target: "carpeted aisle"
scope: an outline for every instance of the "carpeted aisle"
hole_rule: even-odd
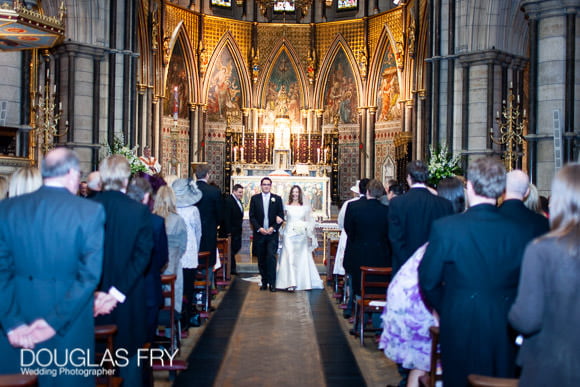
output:
[[[189,368],[178,376],[174,386],[316,386],[365,385],[364,380],[348,344],[340,328],[330,300],[323,290],[272,293],[268,291],[260,291],[257,284],[236,279],[189,357]]]

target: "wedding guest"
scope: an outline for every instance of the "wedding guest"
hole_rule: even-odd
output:
[[[148,207],[131,199],[125,194],[131,172],[129,163],[122,155],[114,154],[101,161],[99,168],[103,191],[91,199],[102,204],[106,213],[103,274],[99,287],[100,294],[112,297],[119,303],[110,315],[97,318],[97,324],[117,324],[118,331],[114,339],[115,348],[125,348],[128,361],[128,365],[119,369],[125,384],[138,387],[143,384],[142,370],[137,365],[137,350],[145,344],[147,337],[147,327],[143,322],[146,318],[145,285],[145,272],[151,261],[151,250],[153,246],[153,231]]]
[[[552,184],[551,209],[551,231],[528,245],[524,255],[517,297],[509,313],[509,320],[514,328],[523,333],[525,337],[518,356],[518,363],[523,367],[519,382],[520,386],[580,386],[580,375],[578,371],[580,338],[577,329],[580,324],[580,283],[578,279],[580,275],[580,163],[567,164],[557,173]]]
[[[183,293],[183,268],[181,260],[187,248],[187,228],[185,222],[182,217],[178,215],[176,207],[176,198],[172,188],[169,186],[161,186],[157,193],[153,212],[158,215],[164,218],[167,235],[169,256],[167,268],[165,269],[164,274],[176,274],[175,289],[175,301],[174,299],[175,310],[180,316],[182,311]]]
[[[147,334],[147,341],[150,342],[154,339],[157,328],[159,310],[163,304],[163,300],[161,281],[161,273],[168,261],[168,237],[166,231],[164,220],[161,216],[151,213],[150,216],[153,229],[153,247],[151,253],[151,261],[145,273],[145,288],[146,310]],[[144,177],[133,176],[127,188],[127,195],[138,202],[148,206],[153,190],[151,185]]]
[[[42,179],[40,171],[36,167],[32,166],[18,168],[12,175],[10,179],[9,188],[9,197],[11,198],[28,193],[35,191],[42,186]]]
[[[400,369],[410,370],[406,384],[407,387],[414,387],[419,386],[419,378],[430,370],[431,340],[428,328],[439,323],[429,307],[425,305],[420,292],[418,281],[418,268],[428,244],[424,244],[412,255],[396,274],[390,284],[387,293],[388,302],[382,314],[383,330],[378,347],[384,350],[385,355],[399,365]],[[454,213],[462,213],[465,209],[465,196],[463,182],[456,177],[442,179],[437,186],[438,195],[448,200],[452,203]]]
[[[244,190],[243,186],[239,184],[235,184],[232,189],[232,193],[224,199],[224,207],[225,207],[222,226],[220,228],[220,237],[231,237],[230,256],[230,274],[237,274],[237,268],[235,256],[241,248],[242,242],[242,227],[244,211],[243,205],[241,202]]]
[[[201,325],[199,315],[193,304],[195,288],[194,290],[195,271],[198,266],[198,254],[200,251],[200,245],[202,233],[202,225],[200,217],[200,213],[196,205],[202,198],[202,193],[197,187],[195,183],[187,179],[178,179],[173,182],[172,187],[176,197],[176,209],[177,213],[185,222],[187,233],[187,245],[186,250],[181,259],[183,276],[183,288],[182,311],[181,319],[182,323],[182,329],[186,329],[190,327],[198,327]]]
[[[51,361],[45,357],[34,362],[32,367],[44,371],[39,377],[39,386],[81,386],[94,385],[94,378],[81,375],[73,376],[58,371],[65,368],[59,366],[65,352],[76,351],[90,363],[94,362],[94,313],[106,313],[111,311],[94,301],[94,293],[101,277],[103,258],[103,244],[105,213],[101,205],[75,196],[78,188],[80,169],[78,156],[71,150],[64,148],[57,148],[48,152],[41,165],[44,186],[34,192],[7,200],[0,201],[0,282],[2,286],[2,296],[0,300],[0,355],[0,374],[21,373],[22,363],[20,347],[29,349],[34,347],[51,354],[58,354],[59,360]]]
[[[504,165],[498,160],[490,157],[484,157],[470,163],[467,173],[466,194],[470,208],[463,213],[444,217],[435,221],[432,227],[428,246],[419,267],[419,284],[428,304],[434,308],[440,317],[440,343],[444,386],[467,386],[467,376],[471,373],[500,377],[513,377],[515,373],[515,349],[514,339],[507,320],[507,314],[516,293],[523,250],[530,239],[529,232],[507,217],[500,214],[495,204],[504,191],[506,182]]]
[[[217,239],[218,225],[221,223],[223,214],[223,205],[221,192],[216,186],[209,184],[210,167],[206,164],[202,164],[197,166],[195,173],[196,177],[196,185],[202,194],[201,200],[196,203],[200,215],[202,230],[201,239],[199,247],[199,251],[206,251],[210,252],[210,267],[214,266],[216,262]]]
[[[88,197],[90,198],[94,197],[96,193],[101,191],[102,189],[101,179],[99,171],[94,171],[90,173],[89,174],[87,178],[87,185],[89,190]]]
[[[452,207],[450,202],[431,193],[426,185],[429,177],[428,167],[424,162],[417,160],[407,164],[407,182],[410,187],[409,191],[401,196],[394,198],[389,202],[389,237],[393,251],[393,276],[398,270],[415,251],[427,241],[431,228],[432,223],[439,218],[452,214]]]

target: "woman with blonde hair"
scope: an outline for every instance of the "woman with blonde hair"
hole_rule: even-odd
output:
[[[175,291],[175,310],[180,314],[182,309],[183,287],[183,275],[182,271],[181,258],[186,250],[187,244],[187,230],[184,220],[177,214],[175,194],[170,186],[161,186],[157,192],[153,213],[158,215],[164,218],[168,242],[168,250],[169,254],[168,265],[164,274],[176,274]]]
[[[42,180],[41,174],[38,168],[33,166],[28,166],[19,168],[12,174],[9,185],[9,197],[11,198],[28,193],[34,192],[35,191],[42,186],[43,181]]]
[[[528,245],[524,254],[517,297],[509,313],[509,319],[513,327],[525,336],[518,358],[518,362],[522,367],[520,386],[580,386],[580,374],[577,370],[577,366],[580,362],[580,335],[576,329],[580,324],[580,269],[580,163],[573,163],[565,166],[557,173],[552,184],[552,193],[550,205],[550,221],[551,231]]]

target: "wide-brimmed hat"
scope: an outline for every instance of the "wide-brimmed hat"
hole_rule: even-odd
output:
[[[357,194],[360,194],[359,187],[360,180],[357,180],[354,185],[350,188],[351,191]]]
[[[202,192],[198,189],[194,181],[191,181],[187,179],[181,178],[176,180],[172,183],[172,187],[174,191],[176,198],[176,207],[187,207],[193,205],[197,203],[201,200],[202,196]]]

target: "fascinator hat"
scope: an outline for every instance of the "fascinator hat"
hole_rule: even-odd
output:
[[[198,189],[194,181],[191,181],[187,179],[181,178],[176,180],[172,183],[172,187],[174,191],[176,198],[176,207],[187,207],[193,205],[197,203],[201,200],[202,196],[202,192]]]

